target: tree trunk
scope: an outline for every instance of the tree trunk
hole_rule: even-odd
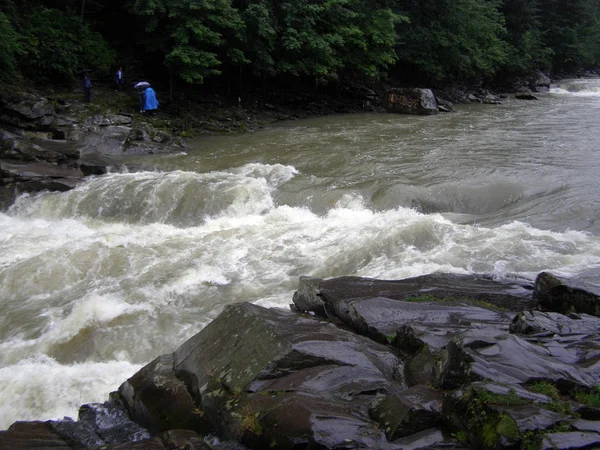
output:
[[[81,3],[81,20],[83,23],[84,19],[85,5],[85,0],[82,0]]]
[[[173,72],[171,68],[169,68],[169,99],[172,104],[173,100],[173,95],[174,83],[174,79]]]

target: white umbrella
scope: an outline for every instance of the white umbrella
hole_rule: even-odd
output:
[[[143,81],[136,83],[134,86],[134,88],[138,88],[149,87],[150,85],[151,84],[145,81]]]

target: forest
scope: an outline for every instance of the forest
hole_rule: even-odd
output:
[[[152,76],[167,85],[239,86],[248,85],[319,86],[346,80],[365,81],[389,78],[417,85],[441,86],[451,83],[477,83],[528,74],[537,69],[554,74],[573,74],[598,67],[600,60],[600,3],[596,0],[124,0],[0,0],[0,83],[11,85],[22,83],[72,83],[83,68],[93,71],[96,77],[110,79],[117,67],[124,66],[127,74]]]

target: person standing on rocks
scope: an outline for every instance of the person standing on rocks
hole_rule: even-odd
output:
[[[124,67],[120,66],[115,75],[116,89],[116,91],[118,91],[122,92],[125,81],[123,68]]]
[[[91,91],[92,85],[91,80],[88,75],[87,72],[84,76],[83,84],[84,90],[84,101],[88,103],[91,101]]]
[[[156,94],[153,88],[149,87],[145,90],[144,95],[145,100],[144,107],[144,111],[153,111],[157,109],[159,105],[159,103],[157,99],[156,98]]]

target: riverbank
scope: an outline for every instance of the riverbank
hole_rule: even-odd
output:
[[[327,90],[271,87],[234,97],[197,88],[174,92],[171,99],[158,89],[159,109],[150,113],[140,113],[138,91],[132,88],[117,92],[111,82],[94,82],[90,103],[84,101],[81,86],[77,83],[60,87],[23,86],[3,89],[0,93],[0,209],[7,209],[19,194],[44,190],[65,191],[71,189],[88,175],[102,174],[126,165],[124,158],[135,155],[185,152],[185,139],[206,135],[251,132],[275,122],[322,116],[360,112],[386,113],[387,92],[396,87],[392,82],[367,85],[355,83],[339,84]],[[451,86],[431,93],[433,112],[452,112],[454,103],[478,103],[499,104],[507,94],[498,94],[482,87]],[[540,72],[531,77],[507,83],[505,89],[529,93],[548,90],[551,80]]]

